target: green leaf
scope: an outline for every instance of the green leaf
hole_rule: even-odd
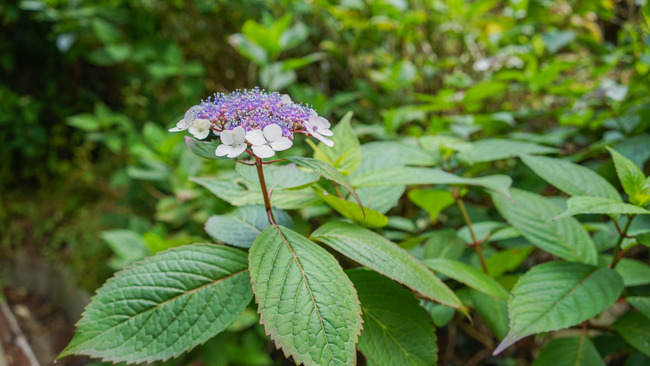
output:
[[[336,168],[344,175],[348,175],[355,171],[359,166],[361,162],[361,148],[355,132],[352,128],[350,123],[352,116],[352,112],[348,112],[332,129],[333,135],[331,139],[334,143],[334,147],[329,147],[323,143],[319,143],[318,148],[314,154],[314,158],[325,162]]]
[[[425,258],[443,258],[455,260],[460,258],[466,248],[465,243],[457,235],[455,230],[451,229],[443,229],[431,233],[425,244],[423,256]]]
[[[463,161],[470,164],[495,161],[510,158],[527,154],[541,154],[554,153],[558,151],[557,149],[529,142],[516,141],[501,139],[484,139],[472,143],[472,148],[463,150],[458,153],[458,158]]]
[[[633,306],[640,312],[649,319],[650,319],[650,297],[644,297],[637,296],[633,297],[628,297],[626,298],[627,302]]]
[[[520,339],[532,334],[551,331],[569,327],[595,316],[613,304],[623,290],[623,279],[614,271],[607,268],[600,268],[580,263],[573,263],[554,261],[535,266],[520,278],[512,291],[512,296],[509,301],[510,332],[493,353],[499,353]]]
[[[241,34],[237,33],[238,34],[233,34],[228,37],[228,41],[231,46],[235,48],[238,52],[252,61],[259,65],[263,65],[269,62],[269,57],[265,49],[261,47],[247,37]]]
[[[285,157],[288,160],[313,171],[321,176],[338,184],[345,188],[352,195],[359,205],[363,208],[362,202],[360,200],[352,185],[337,169],[322,161],[315,159],[295,156]]]
[[[614,150],[614,149],[607,147],[610,153],[614,162],[617,174],[622,185],[625,191],[629,196],[630,202],[636,205],[643,206],[650,202],[650,185],[640,168],[627,158]]]
[[[503,175],[496,175],[474,178],[467,178],[457,176],[439,169],[411,167],[400,167],[398,168],[375,170],[358,176],[353,179],[353,185],[356,187],[371,186],[394,185],[413,185],[436,184],[467,185],[480,186],[507,196],[509,196],[508,190],[513,181],[509,176]]]
[[[508,272],[516,270],[528,257],[534,248],[532,247],[522,247],[518,248],[513,248],[500,251],[486,259],[486,264],[492,277],[497,278]]]
[[[437,155],[423,149],[422,148],[407,141],[379,141],[368,143],[363,145],[362,149],[368,151],[368,154],[378,154],[387,151],[393,151],[403,164],[407,165],[424,166],[432,166],[438,164],[439,162]]]
[[[371,231],[355,225],[339,222],[330,222],[312,233],[312,238],[325,244],[349,258],[415,290],[427,298],[458,309],[463,309],[462,303],[451,290],[420,262],[403,249],[381,236]]]
[[[488,241],[493,233],[507,226],[505,223],[502,222],[486,221],[484,222],[477,222],[472,224],[472,229],[475,235],[480,242]],[[473,238],[468,226],[464,226],[458,230],[458,237],[462,239],[465,243],[469,244],[473,244]]]
[[[250,249],[249,256],[251,279],[262,323],[267,333],[283,351],[287,357],[292,356],[297,364],[314,365],[347,365],[356,363],[355,345],[362,328],[361,310],[355,289],[334,257],[325,250],[304,237],[286,228],[279,226],[270,226],[261,233]]]
[[[572,196],[589,196],[605,198],[620,202],[622,202],[620,195],[614,186],[613,186],[605,179],[590,169],[581,165],[558,159],[546,157],[524,155],[520,157],[524,163],[539,176],[547,182],[565,193]]]
[[[472,288],[498,298],[508,299],[509,293],[495,280],[488,275],[477,269],[471,266],[461,262],[453,260],[441,258],[423,260],[423,263],[430,268],[464,284]]]
[[[316,187],[315,190],[320,197],[331,207],[345,217],[356,223],[367,227],[374,228],[384,227],[384,226],[388,225],[388,217],[375,210],[366,207],[363,211],[359,205],[330,194]]]
[[[441,190],[421,189],[414,189],[408,192],[408,196],[409,200],[419,207],[427,211],[433,223],[437,223],[437,218],[441,211],[455,203],[455,200],[453,196],[450,192]]]
[[[596,348],[586,335],[582,334],[582,336],[561,338],[555,339],[548,343],[541,351],[538,357],[535,361],[532,366],[606,366]]]
[[[621,316],[612,326],[621,336],[627,343],[631,345],[639,351],[650,357],[650,320],[641,314],[635,312],[629,311]]]
[[[364,330],[359,340],[359,348],[366,358],[376,365],[435,365],[437,360],[437,347],[435,329],[427,313],[411,293],[393,281],[372,271],[360,269],[346,271],[358,293],[363,313]]]
[[[396,185],[394,186],[361,187],[356,190],[364,206],[378,211],[381,213],[385,213],[395,206],[405,191],[405,186]],[[384,150],[368,149],[368,145],[363,145],[361,150],[362,154],[361,165],[348,177],[351,179],[360,174],[377,169],[385,169],[391,167],[399,167],[403,166],[395,148]]]
[[[274,190],[285,189],[300,189],[308,187],[319,180],[319,175],[313,172],[300,169],[294,164],[286,165],[264,165],[263,169],[266,185]],[[236,171],[245,179],[249,182],[255,185],[259,185],[259,179],[256,167],[242,164],[236,164]]]
[[[190,151],[191,151],[198,156],[209,159],[216,160],[223,159],[227,159],[224,157],[219,157],[215,155],[216,147],[221,144],[218,140],[206,141],[202,141],[194,138],[190,136],[185,136],[185,140],[186,144]]]
[[[489,295],[483,292],[472,289],[470,292],[470,296],[478,314],[488,325],[496,337],[500,340],[506,336],[509,330],[508,315],[507,303],[506,300]]]
[[[597,260],[596,248],[587,232],[576,219],[569,217],[556,220],[552,219],[562,212],[562,208],[557,205],[547,198],[533,193],[517,189],[510,190],[514,203],[500,195],[492,194],[492,198],[498,210],[507,221],[521,232],[525,238],[538,248],[568,261],[596,264]]]
[[[249,248],[263,229],[270,225],[265,207],[260,205],[240,206],[233,211],[223,215],[213,215],[207,221],[204,228],[207,233],[216,240],[231,245],[244,248]],[[277,209],[273,209],[274,217],[277,223],[287,227],[292,227],[292,221],[289,215],[284,211]]]
[[[615,216],[622,214],[650,214],[650,211],[637,206],[613,200],[607,198],[583,196],[576,196],[568,199],[567,203],[568,209],[554,219],[558,219],[580,214],[603,214]]]
[[[650,265],[637,260],[626,258],[622,258],[613,269],[620,274],[623,280],[625,286],[636,286],[650,284]],[[608,266],[612,261],[612,255],[601,255],[599,258],[599,266]]]
[[[59,356],[84,355],[101,358],[105,361],[137,363],[169,359],[202,344],[226,328],[245,308],[252,296],[245,252],[232,248],[207,244],[194,244],[171,249],[147,258],[118,273],[101,287],[85,310],[72,340]]]
[[[115,229],[117,230],[109,230],[101,232],[101,239],[105,241],[113,251],[116,256],[109,261],[109,265],[114,269],[121,269],[136,261],[140,260],[147,256],[152,254],[148,248],[140,235],[136,232],[129,230]]]
[[[247,189],[236,181],[232,179],[208,177],[203,178],[193,177],[190,180],[206,188],[218,197],[227,202],[235,206],[254,205],[262,205],[264,201],[261,190],[258,186],[252,185],[256,188]],[[297,190],[279,190],[271,193],[271,203],[273,207],[283,209],[298,209],[312,205],[321,201],[311,188]]]

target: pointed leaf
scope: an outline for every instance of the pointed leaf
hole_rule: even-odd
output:
[[[650,211],[640,207],[606,198],[583,196],[577,196],[575,197],[571,197],[567,202],[568,209],[561,214],[555,217],[555,219],[581,214],[604,214],[613,216],[617,216],[623,214],[650,214]]]
[[[245,252],[232,248],[207,244],[194,244],[171,249],[145,259],[118,273],[101,287],[88,306],[78,324],[74,338],[59,356],[84,355],[101,358],[106,361],[136,363],[169,359],[202,344],[226,328],[245,308],[252,296]]]
[[[627,343],[631,345],[639,351],[650,357],[650,320],[641,314],[631,311],[629,311],[621,316],[612,326],[623,338]]]
[[[215,155],[216,148],[221,144],[219,140],[203,141],[197,139],[190,136],[185,136],[185,141],[188,148],[195,154],[201,157],[214,160],[225,159],[225,157],[219,157]]]
[[[647,264],[641,261],[627,258],[622,258],[617,264],[614,270],[620,274],[623,280],[625,286],[636,286],[650,284],[650,265]],[[612,262],[612,255],[601,255],[599,258],[599,266],[606,266]]]
[[[360,187],[355,190],[360,198],[364,206],[375,210],[381,213],[385,213],[394,207],[405,191],[405,185],[395,185],[393,186]],[[360,166],[348,177],[352,180],[356,176],[373,170],[404,166],[395,148],[391,148],[384,150],[368,149],[368,144],[362,146],[362,160]]]
[[[358,204],[345,200],[321,190],[320,188],[315,188],[315,190],[320,197],[331,207],[343,216],[358,224],[371,228],[378,228],[388,225],[388,217],[372,209],[366,207],[363,211]]]
[[[636,205],[643,206],[650,201],[650,184],[639,167],[627,158],[614,150],[614,149],[607,147],[610,153],[614,162],[617,174],[622,185],[625,191],[629,196],[630,202]]]
[[[650,319],[650,297],[643,297],[637,296],[639,297],[629,297],[626,299],[628,303],[635,307],[635,308],[649,319]]]
[[[521,159],[527,166],[543,179],[563,192],[572,196],[588,196],[605,198],[620,202],[622,202],[620,195],[614,186],[613,186],[605,179],[589,168],[563,160],[548,157],[523,155]]]
[[[481,271],[471,266],[461,262],[453,260],[441,258],[427,259],[422,262],[433,270],[441,273],[472,288],[498,298],[508,299],[509,293],[495,280]]]
[[[363,313],[364,329],[359,341],[359,349],[372,363],[379,366],[406,365],[435,365],[437,360],[437,349],[435,329],[427,313],[411,293],[395,282],[373,271],[360,269],[346,271],[357,290]]]
[[[251,280],[261,319],[267,333],[283,351],[287,357],[292,356],[297,364],[314,365],[350,365],[356,363],[355,345],[361,330],[361,310],[355,289],[334,257],[325,250],[304,237],[286,228],[279,226],[270,226],[261,233],[251,247],[249,254]]]
[[[355,132],[351,125],[352,112],[348,112],[344,116],[331,130],[334,134],[331,138],[335,146],[329,147],[323,143],[319,143],[318,148],[315,153],[313,158],[324,161],[338,169],[343,174],[348,175],[355,171],[359,166],[361,162],[361,148]]]
[[[561,338],[555,339],[548,343],[541,351],[538,357],[535,361],[532,366],[606,366],[596,348],[586,335],[580,335],[582,336]]]
[[[532,334],[567,328],[595,316],[613,304],[623,290],[623,281],[620,275],[611,269],[592,266],[580,263],[573,263],[554,261],[535,266],[520,278],[512,291],[512,296],[509,301],[510,332],[493,353],[499,353],[520,339]]]
[[[363,206],[357,194],[351,184],[337,169],[322,161],[315,159],[295,156],[285,157],[288,160],[313,171],[321,176],[338,184],[345,188],[352,195],[359,205],[363,208]]]
[[[263,229],[270,225],[266,210],[263,206],[259,205],[240,206],[233,211],[223,215],[213,215],[207,221],[204,228],[207,233],[216,240],[227,244],[244,248],[249,248]],[[273,209],[274,217],[277,223],[287,227],[292,227],[292,221],[289,215],[284,211],[277,209]]]
[[[470,178],[460,177],[442,170],[438,169],[411,167],[401,167],[388,169],[375,170],[355,177],[352,182],[355,187],[391,185],[410,185],[439,184],[480,186],[502,194],[509,197],[508,189],[512,183],[511,177],[504,175],[496,175],[474,178]]]
[[[459,159],[469,163],[489,162],[519,156],[523,154],[544,154],[557,152],[557,149],[529,142],[500,139],[483,139],[473,143],[472,148],[461,151],[458,155]]]
[[[498,340],[502,340],[506,336],[509,331],[509,327],[507,303],[506,300],[489,295],[483,292],[472,289],[470,295],[475,308],[480,317],[486,322]]]
[[[300,189],[308,187],[319,180],[318,174],[297,168],[295,164],[290,164],[286,165],[263,165],[265,181],[268,187],[274,190],[283,189]],[[259,179],[256,167],[242,164],[236,164],[236,170],[241,176],[249,182],[259,186]]]
[[[371,231],[355,225],[339,222],[330,222],[313,232],[311,238],[321,242],[351,259],[413,289],[429,299],[436,301],[455,308],[463,308],[462,303],[451,290],[420,262],[403,249],[379,235]]]
[[[533,193],[512,188],[511,193],[514,203],[499,195],[492,194],[492,198],[498,210],[507,221],[519,230],[524,237],[538,248],[568,261],[597,264],[597,252],[594,244],[587,232],[576,219],[569,217],[556,220],[552,220],[563,211],[560,207],[547,198]]]
[[[408,196],[409,200],[419,207],[427,211],[432,222],[436,224],[438,216],[442,210],[454,204],[455,200],[453,196],[450,192],[442,190],[420,189],[413,189],[408,192]]]

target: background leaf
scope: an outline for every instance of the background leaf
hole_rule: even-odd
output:
[[[251,247],[249,254],[251,280],[261,319],[267,332],[287,357],[292,356],[298,364],[302,362],[306,365],[346,365],[356,363],[355,345],[362,328],[361,310],[355,289],[333,256],[323,249],[306,238],[284,227],[270,226],[261,233]]]
[[[612,326],[625,340],[629,344],[641,352],[650,357],[650,319],[649,319],[641,314],[631,311],[629,311],[622,315]]]
[[[453,260],[441,258],[424,259],[423,263],[430,268],[462,283],[474,289],[495,297],[503,299],[508,299],[509,293],[495,280],[480,270],[464,263]]]
[[[571,197],[567,202],[568,209],[554,219],[556,219],[581,214],[602,214],[616,216],[623,214],[650,214],[650,211],[637,206],[613,200],[607,198],[583,196],[578,196],[574,197]]]
[[[171,249],[148,258],[118,273],[101,287],[86,309],[78,324],[74,338],[59,356],[86,355],[114,362],[148,362],[168,359],[203,343],[226,328],[245,308],[252,296],[245,253],[237,249],[207,244],[194,244]]]
[[[331,130],[334,134],[331,138],[334,143],[334,147],[329,147],[323,143],[319,143],[318,148],[314,154],[314,158],[324,161],[338,169],[343,175],[348,175],[355,171],[359,166],[361,162],[361,147],[355,131],[351,127],[352,112],[348,112],[344,116]]]
[[[249,248],[263,229],[270,225],[265,207],[260,205],[252,205],[238,207],[233,211],[223,215],[214,215],[209,218],[205,224],[204,228],[207,233],[216,240],[231,245],[244,248]],[[292,221],[290,216],[284,211],[277,209],[273,209],[274,218],[278,224],[288,227],[292,227]]]
[[[629,196],[630,202],[639,206],[643,206],[650,201],[650,184],[639,167],[631,161],[613,149],[608,147],[610,153],[614,162],[617,174],[622,185],[625,191]]]
[[[219,157],[215,155],[216,149],[220,144],[219,140],[203,141],[197,139],[190,136],[185,136],[185,140],[186,144],[190,151],[197,155],[203,158],[214,160],[227,159],[223,157]]]
[[[331,207],[343,216],[358,224],[372,228],[378,228],[388,225],[388,218],[379,212],[366,207],[363,211],[358,204],[345,200],[325,192],[318,192],[321,188],[315,188],[316,191],[323,200]]]
[[[633,306],[640,312],[649,319],[650,319],[650,297],[645,297],[636,296],[632,297],[628,297],[626,298],[627,302]]]
[[[298,169],[295,164],[279,165],[264,165],[263,169],[266,185],[274,190],[283,189],[299,189],[307,187],[319,180],[319,175],[313,172]],[[259,180],[256,167],[242,164],[236,164],[236,170],[241,176],[249,182],[255,185],[259,185]]]
[[[472,143],[471,148],[463,150],[457,155],[459,159],[471,164],[475,163],[488,162],[509,158],[526,154],[541,154],[554,153],[558,151],[556,148],[549,147],[529,142],[501,139],[484,139]]]
[[[596,348],[585,334],[575,337],[567,337],[555,339],[548,343],[541,351],[538,357],[533,364],[533,366],[606,366]]]

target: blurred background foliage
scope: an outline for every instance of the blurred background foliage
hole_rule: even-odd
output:
[[[68,267],[86,290],[94,290],[115,270],[146,254],[187,243],[208,240],[201,225],[210,215],[226,211],[230,206],[188,180],[192,176],[214,174],[231,162],[206,162],[188,152],[181,135],[167,132],[190,106],[214,92],[258,86],[291,94],[293,100],[310,104],[321,114],[336,122],[350,109],[355,115],[354,127],[362,142],[432,135],[444,136],[441,146],[491,137],[505,137],[558,147],[576,163],[603,155],[602,147],[610,144],[643,168],[650,157],[650,58],[648,30],[648,4],[643,0],[552,1],[548,0],[378,0],[312,1],[222,0],[168,1],[146,0],[29,0],[0,2],[0,234],[0,256],[10,257],[13,250],[29,250]],[[255,334],[243,337],[219,336],[234,347],[225,353],[207,352],[208,364],[267,364],[272,361],[265,352],[251,351],[242,356],[236,347],[268,348],[258,327]],[[505,160],[487,168],[479,165],[473,169],[507,170],[516,183],[543,186],[543,181]],[[611,166],[590,160],[588,165],[607,177],[615,177]],[[306,143],[293,148],[309,153]],[[223,357],[250,357],[237,361]]]

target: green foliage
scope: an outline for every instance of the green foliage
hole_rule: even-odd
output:
[[[249,248],[261,232],[270,225],[268,219],[264,206],[258,205],[252,206],[242,206],[237,208],[233,211],[223,215],[213,215],[205,222],[205,231],[216,240],[236,247]],[[274,209],[273,214],[278,223],[286,227],[292,227],[292,221],[289,215],[285,212],[278,209]]]
[[[497,298],[508,299],[509,293],[501,285],[488,275],[475,268],[464,263],[448,259],[440,258],[431,258],[422,262],[433,270],[467,285],[472,288]]]
[[[605,364],[593,343],[584,334],[577,337],[569,337],[556,339],[550,342],[543,348],[538,357],[533,364],[533,366],[600,366]]]

